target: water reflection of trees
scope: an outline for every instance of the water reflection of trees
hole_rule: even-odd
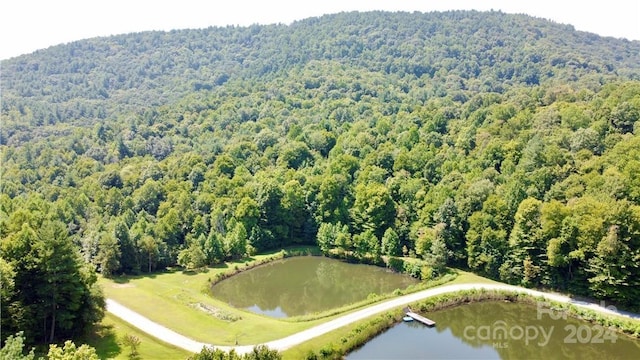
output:
[[[416,281],[405,276],[385,271],[381,268],[371,266],[350,264],[327,258],[304,258],[288,259],[250,270],[220,282],[212,288],[212,294],[236,307],[247,308],[256,305],[264,311],[279,308],[289,316],[301,315],[326,310],[365,299],[371,293],[381,294],[391,292],[397,288],[405,288]]]
[[[554,320],[545,315],[538,319],[536,306],[532,305],[490,301],[481,303],[467,304],[429,314],[428,317],[438,322],[436,330],[440,333],[450,329],[453,335],[472,347],[493,346],[503,359],[520,358],[545,358],[582,359],[586,358],[615,359],[625,359],[634,354],[633,358],[640,358],[640,342],[622,338],[615,343],[607,342],[600,344],[566,344],[564,340],[570,334],[564,327],[569,324],[577,327],[584,326],[592,328],[591,324],[574,319],[560,320]],[[527,344],[525,340],[508,339],[504,340],[496,339],[483,340],[476,337],[472,339],[465,335],[466,326],[472,326],[476,329],[481,326],[489,326],[493,332],[495,326],[499,326],[498,321],[504,321],[506,328],[531,326],[542,327],[548,332],[553,329],[551,339],[548,344],[541,346],[537,343],[543,341],[542,335]]]

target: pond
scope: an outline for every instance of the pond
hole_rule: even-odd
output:
[[[640,342],[590,323],[571,318],[560,312],[552,310],[544,305],[540,306],[501,302],[483,302],[463,305],[448,309],[427,314],[428,318],[436,321],[436,327],[430,328],[416,322],[403,322],[376,337],[357,350],[345,357],[350,360],[363,359],[519,359],[640,359]]]
[[[320,312],[339,307],[366,299],[371,293],[380,294],[390,293],[397,289],[404,289],[418,281],[406,275],[395,273],[384,268],[368,265],[352,264],[324,257],[294,257],[269,263],[235,275],[212,286],[211,292],[214,297],[226,302],[235,307],[278,318],[302,315]]]

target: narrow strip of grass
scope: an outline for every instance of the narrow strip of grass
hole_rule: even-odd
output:
[[[350,324],[315,338],[282,352],[283,360],[318,359],[340,359],[352,349],[362,345],[372,338],[388,329],[399,321],[402,317],[402,308],[379,314],[358,322]]]
[[[426,281],[411,285],[405,289],[397,289],[391,293],[385,294],[377,294],[361,301],[325,311],[319,313],[292,317],[283,319],[283,321],[293,322],[308,321],[320,319],[346,313],[381,301],[431,288],[446,284],[449,284],[457,278],[457,273],[451,272],[438,279]]]
[[[534,305],[538,301],[543,301],[556,310],[566,311],[572,317],[613,329],[618,332],[640,340],[640,321],[616,316],[605,315],[591,310],[580,308],[570,304],[556,302],[522,293],[506,291],[488,290],[478,289],[480,290],[467,290],[440,295],[410,304],[411,308],[420,313],[430,312],[474,302],[489,301],[510,301]],[[374,316],[310,340],[283,352],[283,359],[338,359],[359,347],[396,324],[401,320],[403,313],[401,307],[387,312]]]

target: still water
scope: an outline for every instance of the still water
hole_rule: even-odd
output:
[[[394,273],[380,267],[358,264],[351,264],[336,260],[322,257],[294,257],[266,264],[244,272],[224,280],[213,286],[211,290],[213,296],[226,302],[235,307],[274,317],[288,317],[324,311],[366,299],[372,293],[379,294],[390,293],[397,289],[404,289],[418,281],[406,275]]]
[[[503,302],[486,302],[463,305],[427,314],[428,318],[436,321],[436,327],[430,328],[417,322],[401,323],[378,336],[347,356],[348,360],[365,359],[596,359],[600,360],[619,359],[640,359],[640,342],[595,325],[568,317],[564,314],[545,307]]]

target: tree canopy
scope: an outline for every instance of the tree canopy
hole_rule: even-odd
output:
[[[23,329],[28,340],[44,342],[74,336],[101,316],[102,301],[95,287],[95,269],[104,275],[149,272],[177,263],[192,270],[267,249],[296,244],[318,244],[323,251],[339,250],[365,256],[414,256],[427,260],[438,273],[446,265],[463,266],[482,274],[511,283],[555,288],[610,300],[628,307],[638,306],[640,268],[640,43],[575,31],[572,27],[522,15],[493,12],[455,11],[440,13],[343,13],[298,21],[290,25],[261,25],[129,34],[73,42],[2,61],[0,220],[3,336]]]

